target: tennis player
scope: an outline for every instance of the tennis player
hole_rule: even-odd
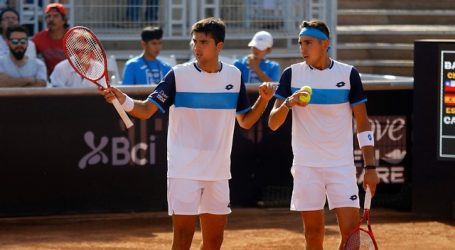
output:
[[[298,40],[304,62],[294,64],[283,71],[275,97],[277,98],[269,118],[269,127],[273,130],[277,130],[282,124],[292,109],[292,145],[294,157],[293,164],[291,171],[294,180],[294,184],[291,202],[291,210],[300,211],[303,220],[306,243],[306,249],[323,249],[324,225],[324,215],[323,211],[327,196],[329,209],[335,209],[342,238],[340,245],[340,250],[349,234],[359,221],[359,205],[357,181],[353,155],[353,113],[357,127],[357,138],[363,154],[365,170],[363,186],[369,185],[373,194],[379,181],[375,166],[373,134],[370,130],[365,103],[367,100],[358,71],[352,66],[331,59],[328,54],[329,46],[329,30],[326,24],[317,20],[303,21]],[[306,85],[313,87],[312,95],[309,103],[302,102],[299,97],[306,94],[299,89]]]
[[[259,96],[254,105],[250,107],[244,83],[239,70],[234,66],[218,61],[219,54],[224,45],[225,33],[225,25],[220,19],[208,18],[199,21],[192,26],[192,47],[196,60],[175,67],[167,74],[147,100],[142,101],[134,100],[115,88],[101,92],[110,103],[114,93],[128,113],[138,118],[145,119],[150,117],[158,110],[165,112],[169,107],[169,119],[167,152],[168,166],[168,211],[173,220],[173,238],[172,249],[190,249],[197,218],[199,214],[202,235],[201,249],[220,249],[227,217],[231,211],[230,206],[228,181],[231,177],[230,168],[230,156],[236,119],[242,128],[251,128],[260,117],[275,92],[271,83],[263,83],[259,88]]]

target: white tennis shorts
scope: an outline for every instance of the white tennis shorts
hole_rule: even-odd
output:
[[[359,208],[358,185],[357,187],[356,168],[353,166],[331,167],[310,167],[294,166],[290,169],[293,176],[294,183],[291,201],[291,210],[296,211],[311,211],[320,210],[324,208],[326,201],[326,196],[328,200],[329,209],[344,207],[354,207]]]
[[[210,181],[203,181],[172,178],[168,178],[168,189],[167,193],[168,205],[168,211],[169,215],[197,215],[206,213],[213,214],[222,215],[231,213],[229,194],[229,185],[228,180]]]

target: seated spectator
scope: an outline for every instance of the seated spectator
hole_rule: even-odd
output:
[[[141,34],[142,39],[141,44],[144,52],[140,55],[127,61],[123,73],[123,84],[127,85],[150,84],[158,84],[164,76],[171,70],[171,66],[156,58],[160,52],[162,46],[162,42],[161,40],[163,33],[162,29],[158,27],[145,27]]]
[[[19,25],[19,16],[18,12],[14,9],[10,8],[5,8],[7,9],[3,9],[0,13],[0,33],[1,31],[0,40],[0,56],[10,55],[9,54],[9,50],[10,52],[8,45],[6,41],[6,32],[8,27],[11,27]],[[34,43],[30,40],[28,43],[26,54],[29,58],[36,58],[36,48]]]
[[[7,42],[10,51],[9,55],[0,57],[0,87],[7,87],[46,86],[46,79],[47,77],[45,65],[41,60],[34,58],[29,58],[25,56],[28,43],[27,30],[21,26],[8,27],[6,34]]]
[[[65,59],[57,64],[54,69],[50,76],[50,86],[55,87],[72,87],[76,88],[91,87],[96,86],[88,80],[83,78],[76,72],[67,59]]]
[[[65,59],[64,49],[63,38],[69,26],[67,19],[67,13],[65,8],[62,4],[58,3],[52,3],[47,5],[45,13],[45,18],[47,29],[43,31],[39,32],[33,37],[38,53],[41,54],[44,59],[47,68],[48,74],[51,74],[56,64]]]
[[[234,64],[241,72],[242,77],[245,83],[278,82],[280,75],[280,68],[277,62],[266,59],[265,58],[267,54],[271,53],[273,44],[273,39],[272,35],[268,32],[264,31],[258,31],[254,36],[248,45],[251,49],[251,53],[244,57],[235,61]]]

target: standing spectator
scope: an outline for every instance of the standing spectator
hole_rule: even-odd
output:
[[[6,34],[7,42],[10,52],[10,54],[5,56],[0,57],[0,87],[7,87],[46,86],[46,81],[47,77],[45,65],[42,61],[36,58],[29,58],[25,56],[27,48],[28,42],[27,30],[23,27],[19,26],[8,27]]]
[[[19,25],[19,16],[18,12],[14,9],[10,8],[6,8],[0,12],[0,25],[1,23],[0,30],[1,34],[0,39],[0,56],[4,56],[9,54],[10,51],[8,45],[6,41],[6,34],[8,27],[11,27]],[[36,47],[32,40],[28,41],[28,46],[25,55],[29,57],[30,58],[36,58]]]
[[[162,46],[162,42],[161,40],[163,33],[162,29],[158,27],[147,27],[143,29],[141,36],[141,45],[143,49],[143,53],[141,55],[131,59],[126,62],[123,74],[123,84],[127,85],[150,84],[158,84],[165,75],[171,70],[171,66],[156,58],[160,52]]]
[[[373,195],[379,181],[376,169],[374,155],[374,140],[368,119],[365,103],[367,100],[358,71],[352,66],[331,59],[328,54],[330,33],[326,24],[320,20],[303,21],[298,40],[300,51],[304,61],[290,66],[282,74],[276,94],[276,100],[269,118],[269,127],[273,130],[278,129],[284,122],[288,114],[292,110],[292,148],[294,156],[293,164],[291,171],[293,178],[293,189],[291,201],[291,210],[299,211],[303,221],[306,249],[323,249],[324,229],[324,208],[327,198],[329,209],[335,209],[341,235],[340,250],[346,241],[349,234],[359,222],[359,201],[357,181],[353,153],[353,117],[356,123],[358,142],[363,154],[365,172],[363,186],[369,186]],[[309,102],[301,101],[301,97],[311,95]],[[309,86],[313,90],[302,89],[305,85]]]
[[[220,19],[208,18],[199,21],[192,26],[192,45],[196,61],[174,66],[145,101],[133,100],[115,87],[101,92],[110,103],[116,96],[126,111],[135,117],[142,119],[148,119],[158,111],[165,112],[169,109],[169,119],[167,155],[168,163],[168,212],[172,219],[174,236],[171,249],[190,249],[198,217],[200,221],[202,236],[201,249],[220,249],[228,215],[231,211],[229,204],[230,155],[236,119],[241,127],[249,129],[256,123],[273,95],[273,85],[264,83],[259,88],[259,96],[254,105],[250,107],[245,87],[238,69],[231,65],[225,64],[219,61],[219,54],[224,45],[225,33],[225,25]]]
[[[47,68],[48,74],[51,74],[56,64],[65,59],[63,40],[63,38],[69,26],[67,19],[67,13],[65,8],[62,4],[58,3],[53,3],[46,6],[45,17],[47,29],[38,33],[34,36],[33,40],[36,44],[37,52],[43,56],[45,63]]]
[[[248,45],[251,49],[251,53],[244,57],[235,61],[234,65],[241,71],[243,79],[246,83],[276,82],[278,82],[280,73],[280,68],[277,62],[266,59],[265,58],[272,50],[273,43],[273,39],[272,35],[268,32],[264,31],[258,31],[254,36]]]

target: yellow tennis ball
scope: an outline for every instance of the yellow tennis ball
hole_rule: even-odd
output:
[[[301,95],[299,98],[300,101],[302,102],[309,103],[311,99],[312,92],[312,88],[309,86],[304,86],[300,89],[303,91],[308,93],[308,95]]]
[[[299,95],[299,100],[302,102],[309,103],[310,99],[311,101],[311,96],[309,95],[301,95],[300,97]]]
[[[301,89],[301,90],[309,93],[309,95],[312,95],[312,88],[309,86],[303,86]]]

